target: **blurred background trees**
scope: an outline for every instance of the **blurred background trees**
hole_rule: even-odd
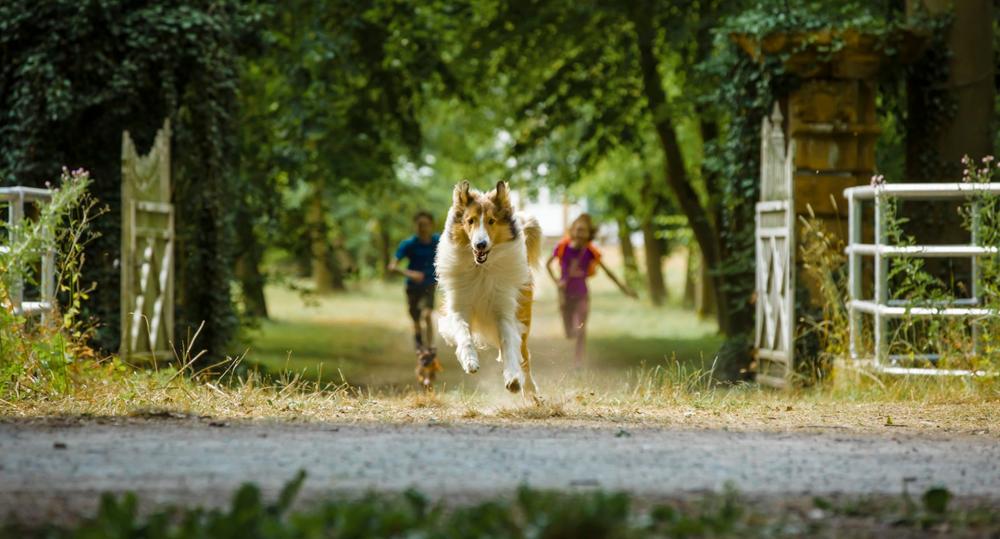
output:
[[[321,293],[345,288],[352,279],[380,278],[397,242],[409,232],[411,213],[428,207],[442,219],[453,183],[465,176],[485,186],[503,178],[528,195],[544,188],[571,198],[585,197],[601,222],[616,224],[626,278],[644,285],[653,304],[668,301],[661,261],[675,245],[690,247],[688,293],[734,342],[735,364],[747,363],[745,337],[751,326],[753,203],[756,199],[757,117],[773,85],[789,83],[735,53],[728,34],[847,27],[885,33],[929,14],[951,11],[938,1],[638,0],[632,3],[595,0],[320,1],[92,0],[87,2],[10,0],[0,4],[0,182],[38,186],[55,177],[63,164],[91,169],[97,197],[113,209],[98,225],[103,235],[89,251],[88,277],[101,285],[88,310],[102,322],[97,344],[116,349],[119,161],[121,131],[127,128],[144,148],[165,116],[173,119],[178,236],[179,338],[207,319],[201,344],[217,355],[227,352],[240,323],[268,315],[263,286],[292,271]],[[977,144],[958,144],[972,154],[995,148],[997,8],[988,0],[967,0],[933,36],[922,66],[937,66],[932,73],[901,67],[883,86],[880,101],[885,134],[879,148],[880,168],[914,177],[927,170],[916,164],[929,134],[976,131]],[[958,101],[938,100],[943,79]],[[949,161],[957,150],[936,139]],[[633,250],[632,234],[643,239]]]

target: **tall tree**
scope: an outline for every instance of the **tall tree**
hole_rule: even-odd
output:
[[[708,0],[684,2],[646,0],[624,3],[595,0],[536,3],[529,0],[497,1],[495,8],[483,16],[483,32],[471,43],[469,54],[480,59],[485,81],[508,81],[518,89],[509,94],[521,96],[516,114],[523,118],[515,150],[528,155],[552,136],[572,136],[576,143],[575,161],[582,167],[592,166],[616,147],[640,145],[643,132],[653,131],[661,157],[662,177],[686,217],[712,274],[720,330],[733,335],[749,329],[749,308],[733,309],[733,303],[746,302],[746,297],[732,300],[726,296],[725,273],[718,271],[723,259],[719,198],[706,181],[697,157],[702,137],[715,137],[719,120],[708,111],[695,110],[694,101],[685,97],[685,90],[695,87],[694,66],[711,52],[711,30],[734,2]]]
[[[293,0],[272,11],[266,19],[265,48],[247,63],[243,100],[246,118],[258,120],[263,129],[243,132],[244,174],[267,195],[245,200],[256,214],[269,215],[260,205],[277,206],[277,213],[259,233],[258,239],[309,255],[317,290],[323,291],[344,286],[342,223],[334,218],[349,192],[360,201],[373,186],[395,183],[401,161],[421,162],[422,136],[418,114],[431,93],[447,95],[458,88],[447,64],[447,37],[452,32],[446,6],[422,6],[398,0],[379,0],[372,2]],[[250,261],[249,277],[259,273],[260,259]]]
[[[908,83],[909,107],[907,134],[907,177],[916,180],[939,181],[943,179],[961,177],[961,158],[967,154],[975,160],[992,153],[996,136],[993,110],[996,93],[993,41],[995,8],[993,0],[908,0],[908,9],[912,17],[924,14],[950,16],[951,22],[944,39],[931,44],[933,48],[925,57],[931,64],[915,72]]]

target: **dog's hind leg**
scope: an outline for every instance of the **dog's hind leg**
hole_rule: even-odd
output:
[[[521,369],[524,374],[526,383],[525,386],[525,392],[532,395],[538,391],[537,386],[531,373],[530,362],[530,354],[527,343],[528,333],[523,333],[521,337],[520,362]]]
[[[521,291],[517,313],[518,320],[523,329],[521,333],[520,360],[520,366],[525,378],[525,392],[529,394],[533,394],[537,392],[537,386],[531,373],[530,362],[530,352],[528,346],[528,338],[531,320],[531,312],[533,291],[529,287]]]

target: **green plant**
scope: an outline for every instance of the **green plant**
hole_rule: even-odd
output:
[[[807,382],[815,382],[824,377],[829,371],[835,359],[849,357],[849,325],[846,265],[843,239],[823,225],[823,221],[816,218],[810,206],[809,217],[799,216],[799,249],[804,277],[812,282],[811,290],[818,293],[811,299],[821,306],[817,313],[803,313],[802,318],[806,323],[798,338],[817,342],[816,358],[800,362],[799,373],[805,376]]]
[[[160,509],[145,517],[139,515],[136,495],[103,495],[96,515],[76,526],[29,528],[0,525],[0,537],[101,538],[275,538],[329,537],[348,538],[387,537],[420,537],[453,538],[476,537],[554,539],[580,537],[607,538],[660,537],[792,537],[814,534],[826,535],[844,529],[873,533],[906,530],[918,531],[945,524],[951,532],[996,533],[1000,521],[987,504],[957,509],[948,490],[937,486],[923,493],[919,506],[906,496],[836,499],[814,498],[812,507],[753,502],[729,486],[720,493],[691,496],[669,502],[637,503],[626,493],[602,491],[579,493],[546,491],[523,487],[510,496],[496,496],[477,503],[448,507],[412,490],[400,494],[370,493],[359,498],[333,498],[297,510],[292,507],[306,476],[301,472],[287,484],[273,502],[266,502],[259,488],[247,483],[236,491],[228,508]]]
[[[964,369],[995,372],[1000,368],[1000,323],[995,315],[978,316],[969,320],[959,317],[907,315],[889,324],[888,353],[909,359],[911,366]],[[849,357],[849,335],[847,279],[843,240],[826,231],[819,220],[802,218],[800,249],[805,274],[820,293],[821,315],[807,318],[808,328],[804,335],[815,334],[819,339],[820,371],[828,370],[832,359]],[[889,299],[903,302],[909,308],[938,308],[972,292],[971,280],[975,278],[971,273],[966,277],[954,270],[943,274],[936,268],[929,267],[926,259],[918,257],[889,258],[887,273]],[[980,190],[959,207],[965,229],[971,234],[974,228],[979,246],[1000,246],[1000,196]],[[978,307],[995,312],[1000,308],[1000,253],[978,258]],[[877,196],[884,210],[885,239],[888,245],[915,246],[919,242],[905,227],[910,222],[898,200],[881,191]],[[965,184],[988,183],[999,174],[993,156],[986,156],[978,164],[967,158],[963,159]],[[863,324],[858,344],[859,350],[872,350],[870,329]],[[939,356],[933,361],[917,359],[928,354]],[[875,186],[882,185],[883,178],[879,175],[872,179]]]
[[[800,84],[800,79],[787,69],[786,61],[794,55],[807,51],[814,54],[817,62],[825,61],[845,47],[845,37],[855,30],[878,38],[880,51],[890,57],[899,56],[900,50],[896,43],[901,24],[885,19],[881,9],[871,2],[828,2],[792,3],[771,1],[759,3],[731,18],[715,30],[715,53],[699,65],[699,76],[709,82],[702,97],[703,105],[721,116],[725,127],[714,140],[706,140],[704,175],[718,177],[719,222],[722,262],[715,271],[722,274],[729,310],[742,320],[744,330],[752,329],[753,311],[747,298],[751,297],[754,285],[754,204],[746,203],[760,198],[760,136],[762,120],[771,110],[776,101],[787,95]],[[757,43],[782,32],[804,37],[786,50],[753,58],[736,43],[734,36]],[[748,335],[731,335],[734,348],[751,339]],[[830,35],[829,43],[821,42],[820,35]],[[796,291],[797,298],[802,296],[802,289]]]
[[[999,328],[994,316],[986,315],[970,319],[940,316],[928,317],[908,315],[898,321],[891,330],[890,353],[906,356],[917,366],[933,365],[941,367],[997,372],[1000,367],[1000,353],[996,346]],[[971,295],[973,288],[972,281],[977,280],[979,307],[994,311],[1000,304],[997,294],[1000,275],[997,266],[997,254],[978,258],[979,278],[970,273],[967,278],[954,269],[943,273],[939,267],[931,267],[924,258],[894,258],[888,266],[890,299],[905,301],[908,307],[934,308],[953,303],[959,298]],[[977,244],[983,246],[997,245],[1000,238],[1000,221],[997,217],[999,197],[987,192],[977,192],[960,206],[959,211],[963,218],[963,226],[970,235],[976,230]],[[887,241],[892,245],[913,246],[918,240],[906,231],[907,217],[902,214],[899,202],[885,195],[879,195],[885,208]],[[965,184],[988,183],[997,175],[993,156],[987,156],[978,164],[967,157],[963,159]],[[939,356],[934,362],[916,359],[925,353]]]
[[[69,387],[72,372],[81,368],[73,365],[78,359],[92,358],[93,352],[83,343],[90,332],[90,322],[80,319],[80,306],[93,288],[81,280],[85,246],[94,238],[89,227],[92,221],[101,211],[87,191],[92,181],[86,171],[64,169],[59,187],[54,189],[51,201],[42,204],[37,219],[25,219],[15,229],[3,224],[8,240],[6,250],[0,251],[0,396],[19,398],[23,392],[43,394],[65,392]],[[55,279],[58,302],[54,310],[46,315],[43,322],[13,312],[11,291],[21,283],[36,284],[34,268],[40,261],[43,252],[54,247],[56,254],[56,268]]]
[[[221,354],[238,324],[231,295],[236,189],[234,132],[237,98],[237,48],[251,45],[257,16],[256,2],[185,0],[154,2],[55,0],[51,1],[15,0],[0,2],[0,146],[0,183],[40,186],[57,174],[61,164],[86,167],[95,177],[89,191],[117,215],[120,209],[121,178],[120,173],[122,131],[127,129],[144,150],[168,116],[173,122],[172,193],[176,202],[176,242],[177,334],[208,320],[200,345]],[[118,350],[119,284],[120,219],[106,219],[94,224],[100,235],[84,249],[90,262],[82,273],[83,279],[101,284],[79,307],[81,314],[100,318],[93,342],[105,350]]]

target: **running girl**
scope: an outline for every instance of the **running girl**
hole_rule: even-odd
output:
[[[592,242],[597,231],[589,215],[585,213],[575,219],[569,228],[569,234],[558,243],[546,265],[549,275],[557,284],[559,292],[560,309],[567,338],[576,340],[574,358],[576,367],[582,366],[585,359],[586,324],[589,313],[589,294],[586,279],[596,274],[598,267],[604,270],[608,276],[626,296],[637,298],[636,293],[629,287],[621,282],[601,260],[601,253]],[[558,279],[553,270],[552,262],[559,259],[561,275]]]

